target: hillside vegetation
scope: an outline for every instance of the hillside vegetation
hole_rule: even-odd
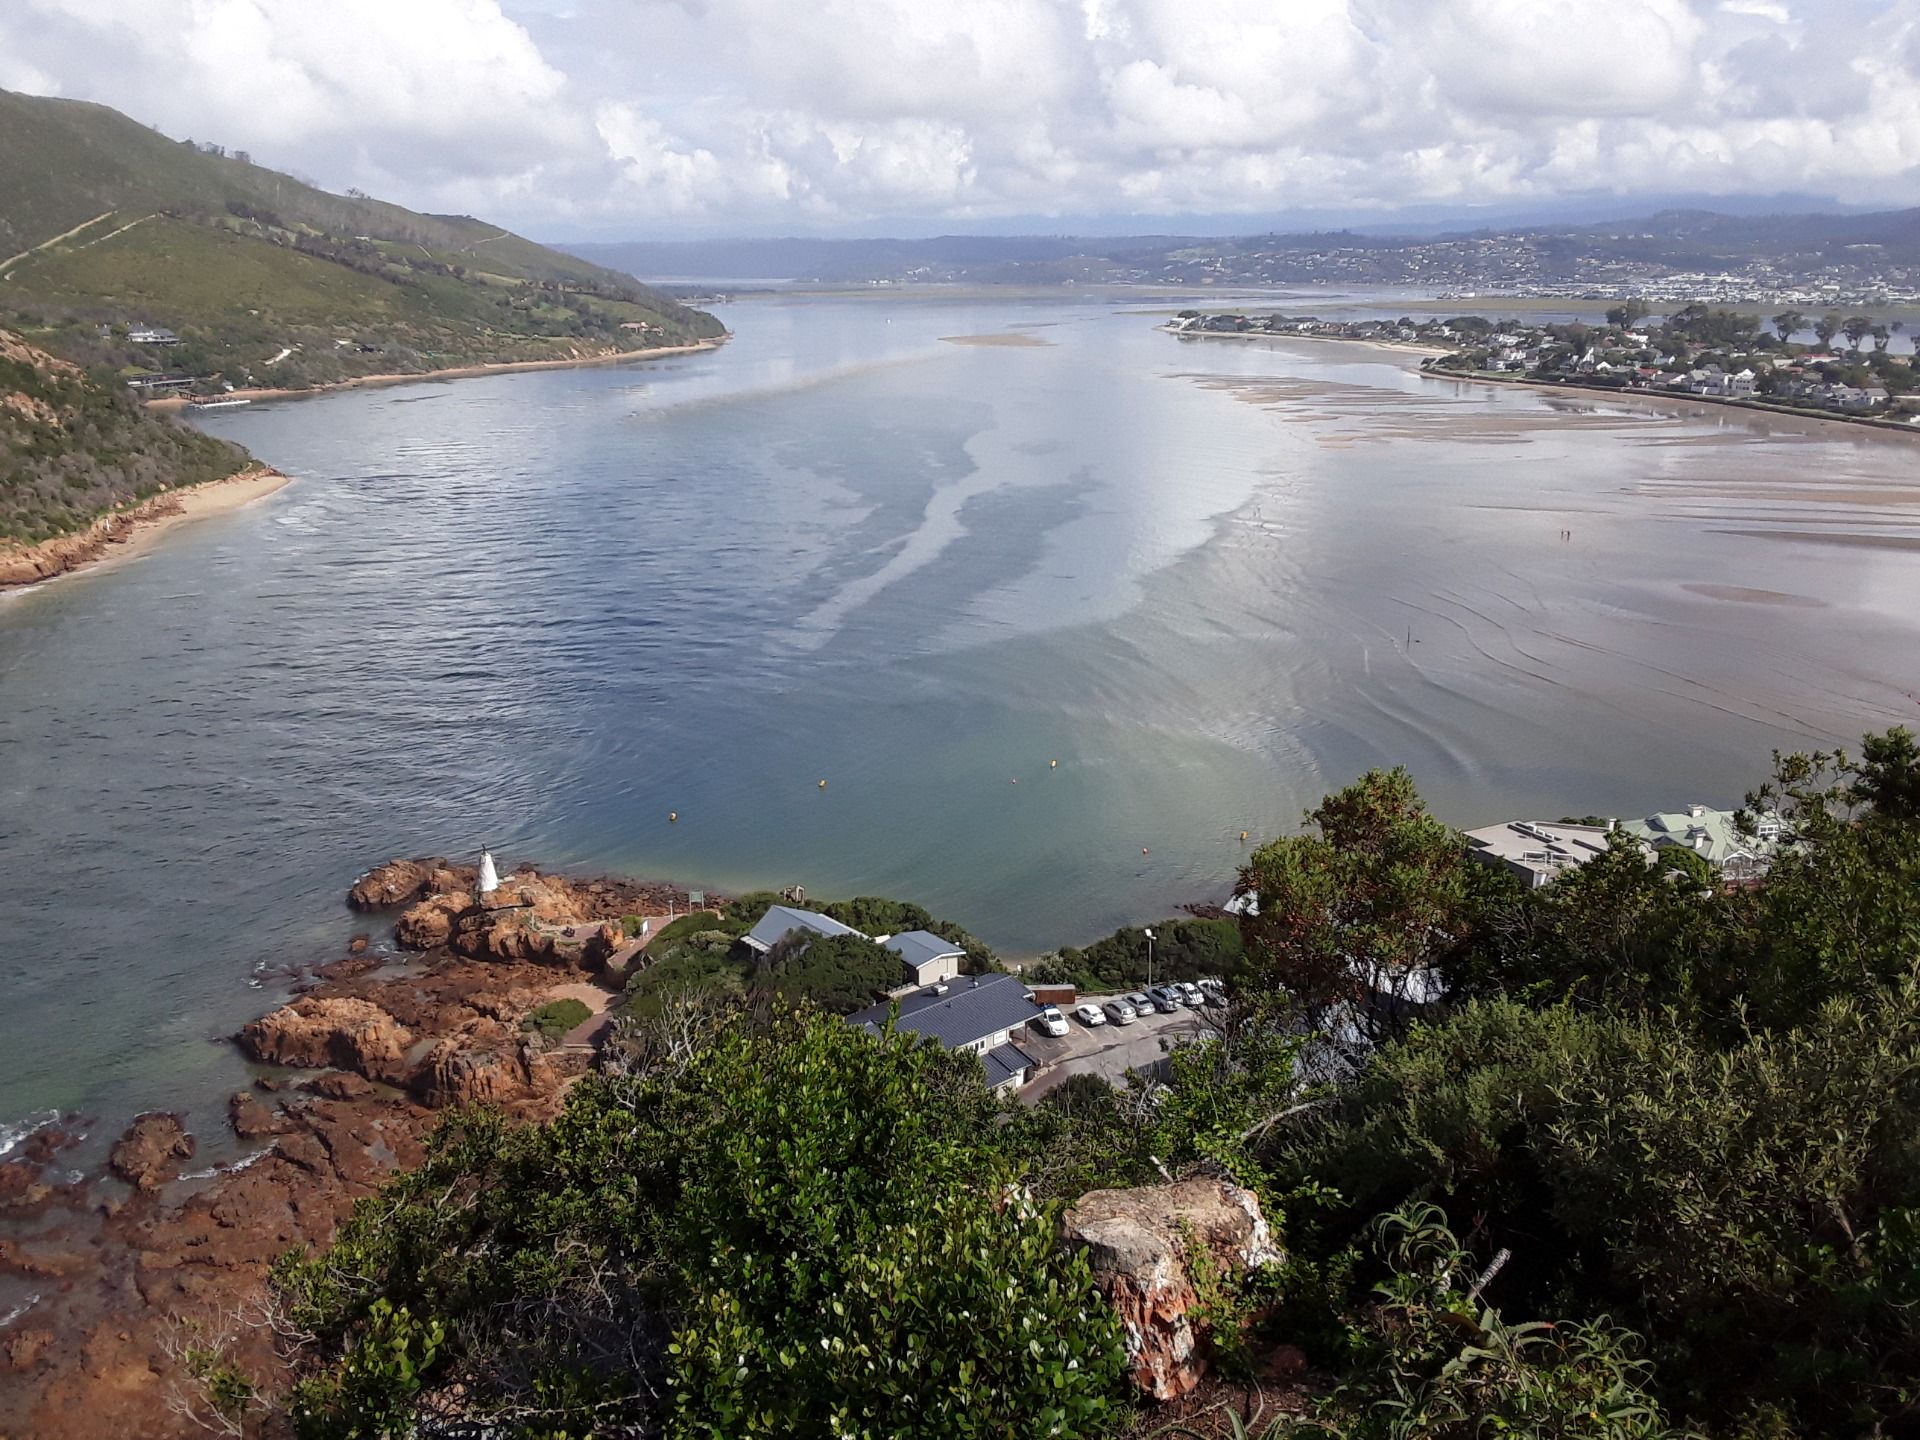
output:
[[[66,358],[137,375],[193,376],[203,391],[227,385],[298,388],[369,374],[415,372],[475,363],[554,360],[679,344],[724,333],[718,321],[623,276],[469,217],[425,215],[359,195],[334,195],[214,147],[170,139],[105,106],[0,92],[0,315],[25,337]],[[180,337],[176,345],[136,344],[128,331],[141,326],[165,326]]]
[[[24,343],[0,329],[0,541],[35,542],[80,529],[95,516],[120,504],[149,498],[164,488],[175,489],[226,477],[247,467],[250,457],[238,447],[147,412],[130,399],[123,388]]]
[[[1231,1003],[1149,1077],[1074,1076],[1033,1104],[988,1093],[976,1060],[893,1031],[874,1039],[822,1011],[695,987],[625,1021],[603,1072],[574,1088],[552,1124],[516,1127],[485,1111],[450,1118],[422,1168],[361,1203],[328,1252],[283,1258],[272,1296],[290,1369],[258,1381],[210,1354],[207,1386],[234,1423],[284,1421],[304,1440],[383,1435],[762,1437],[1359,1440],[1850,1440],[1920,1431],[1920,742],[1900,728],[1866,737],[1860,754],[1781,755],[1748,810],[1777,812],[1792,839],[1757,887],[1711,885],[1701,867],[1656,865],[1623,841],[1540,891],[1474,861],[1400,771],[1369,773],[1313,810],[1307,831],[1259,847],[1241,876],[1260,908],[1243,919]],[[1058,1246],[1061,1211],[1090,1189],[1225,1171],[1258,1193],[1287,1257],[1246,1278],[1194,1271],[1212,1362],[1234,1387],[1172,1421],[1144,1408],[1123,1377],[1121,1317],[1094,1290],[1084,1256]]]

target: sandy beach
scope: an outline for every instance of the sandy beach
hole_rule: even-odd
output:
[[[997,332],[986,334],[947,336],[939,337],[944,343],[967,346],[1022,348],[1051,346],[1054,342],[1020,332]]]
[[[80,570],[117,564],[142,552],[161,534],[179,524],[233,511],[284,487],[291,478],[266,466],[255,466],[227,478],[187,489],[157,495],[133,508],[101,516],[87,530],[35,544],[0,547],[0,593],[18,590]]]
[[[627,363],[709,351],[720,347],[729,336],[682,345],[606,353],[552,360],[486,363],[419,372],[364,375],[322,385],[298,388],[247,388],[234,390],[219,398],[250,400],[272,400],[305,397],[358,388],[479,377],[493,374]],[[157,410],[176,410],[186,408],[194,397],[169,396],[145,401],[146,408]]]

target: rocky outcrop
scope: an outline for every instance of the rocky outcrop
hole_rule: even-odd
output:
[[[238,1040],[248,1057],[264,1063],[310,1068],[340,1068],[352,1070],[370,1079],[400,1079],[407,1050],[414,1040],[411,1033],[382,1008],[364,999],[304,997],[243,1027]]]
[[[151,1192],[177,1173],[178,1161],[193,1157],[196,1147],[193,1137],[186,1132],[179,1116],[168,1112],[149,1112],[136,1118],[111,1149],[108,1166],[114,1174],[134,1185],[138,1191]]]
[[[1068,1211],[1063,1221],[1063,1243],[1086,1252],[1098,1285],[1122,1321],[1133,1381],[1143,1392],[1162,1401],[1191,1392],[1206,1372],[1208,1335],[1195,1283],[1195,1249],[1204,1248],[1211,1272],[1230,1281],[1281,1259],[1254,1194],[1215,1176],[1199,1176],[1165,1185],[1090,1192]]]
[[[238,1139],[257,1139],[274,1133],[278,1127],[276,1114],[249,1092],[241,1091],[230,1096],[228,1104],[230,1124]]]
[[[528,1074],[518,1055],[463,1047],[457,1040],[449,1039],[437,1043],[416,1071],[412,1088],[422,1103],[434,1108],[483,1104],[501,1104],[522,1094],[528,1086]]]
[[[402,914],[395,928],[395,940],[404,949],[425,950],[448,944],[452,937],[457,923],[466,915],[478,912],[478,907],[470,895],[459,893],[442,893],[428,896]]]
[[[348,902],[353,909],[365,911],[405,904],[417,899],[427,892],[431,876],[439,863],[431,860],[394,860],[379,866],[360,877],[348,891]]]

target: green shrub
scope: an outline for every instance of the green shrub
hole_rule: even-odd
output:
[[[593,1012],[589,1006],[576,998],[565,998],[544,1004],[530,1013],[522,1022],[522,1029],[536,1031],[550,1039],[561,1037],[590,1018]]]

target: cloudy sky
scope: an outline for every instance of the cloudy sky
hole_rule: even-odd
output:
[[[546,238],[1018,228],[1074,229],[1076,219],[1392,212],[1403,207],[1531,207],[1574,195],[1817,195],[1852,204],[1920,205],[1920,0],[807,0],[5,0],[0,6],[0,87],[105,101],[174,135],[215,140],[334,189],[352,186],[419,208],[477,213]]]

